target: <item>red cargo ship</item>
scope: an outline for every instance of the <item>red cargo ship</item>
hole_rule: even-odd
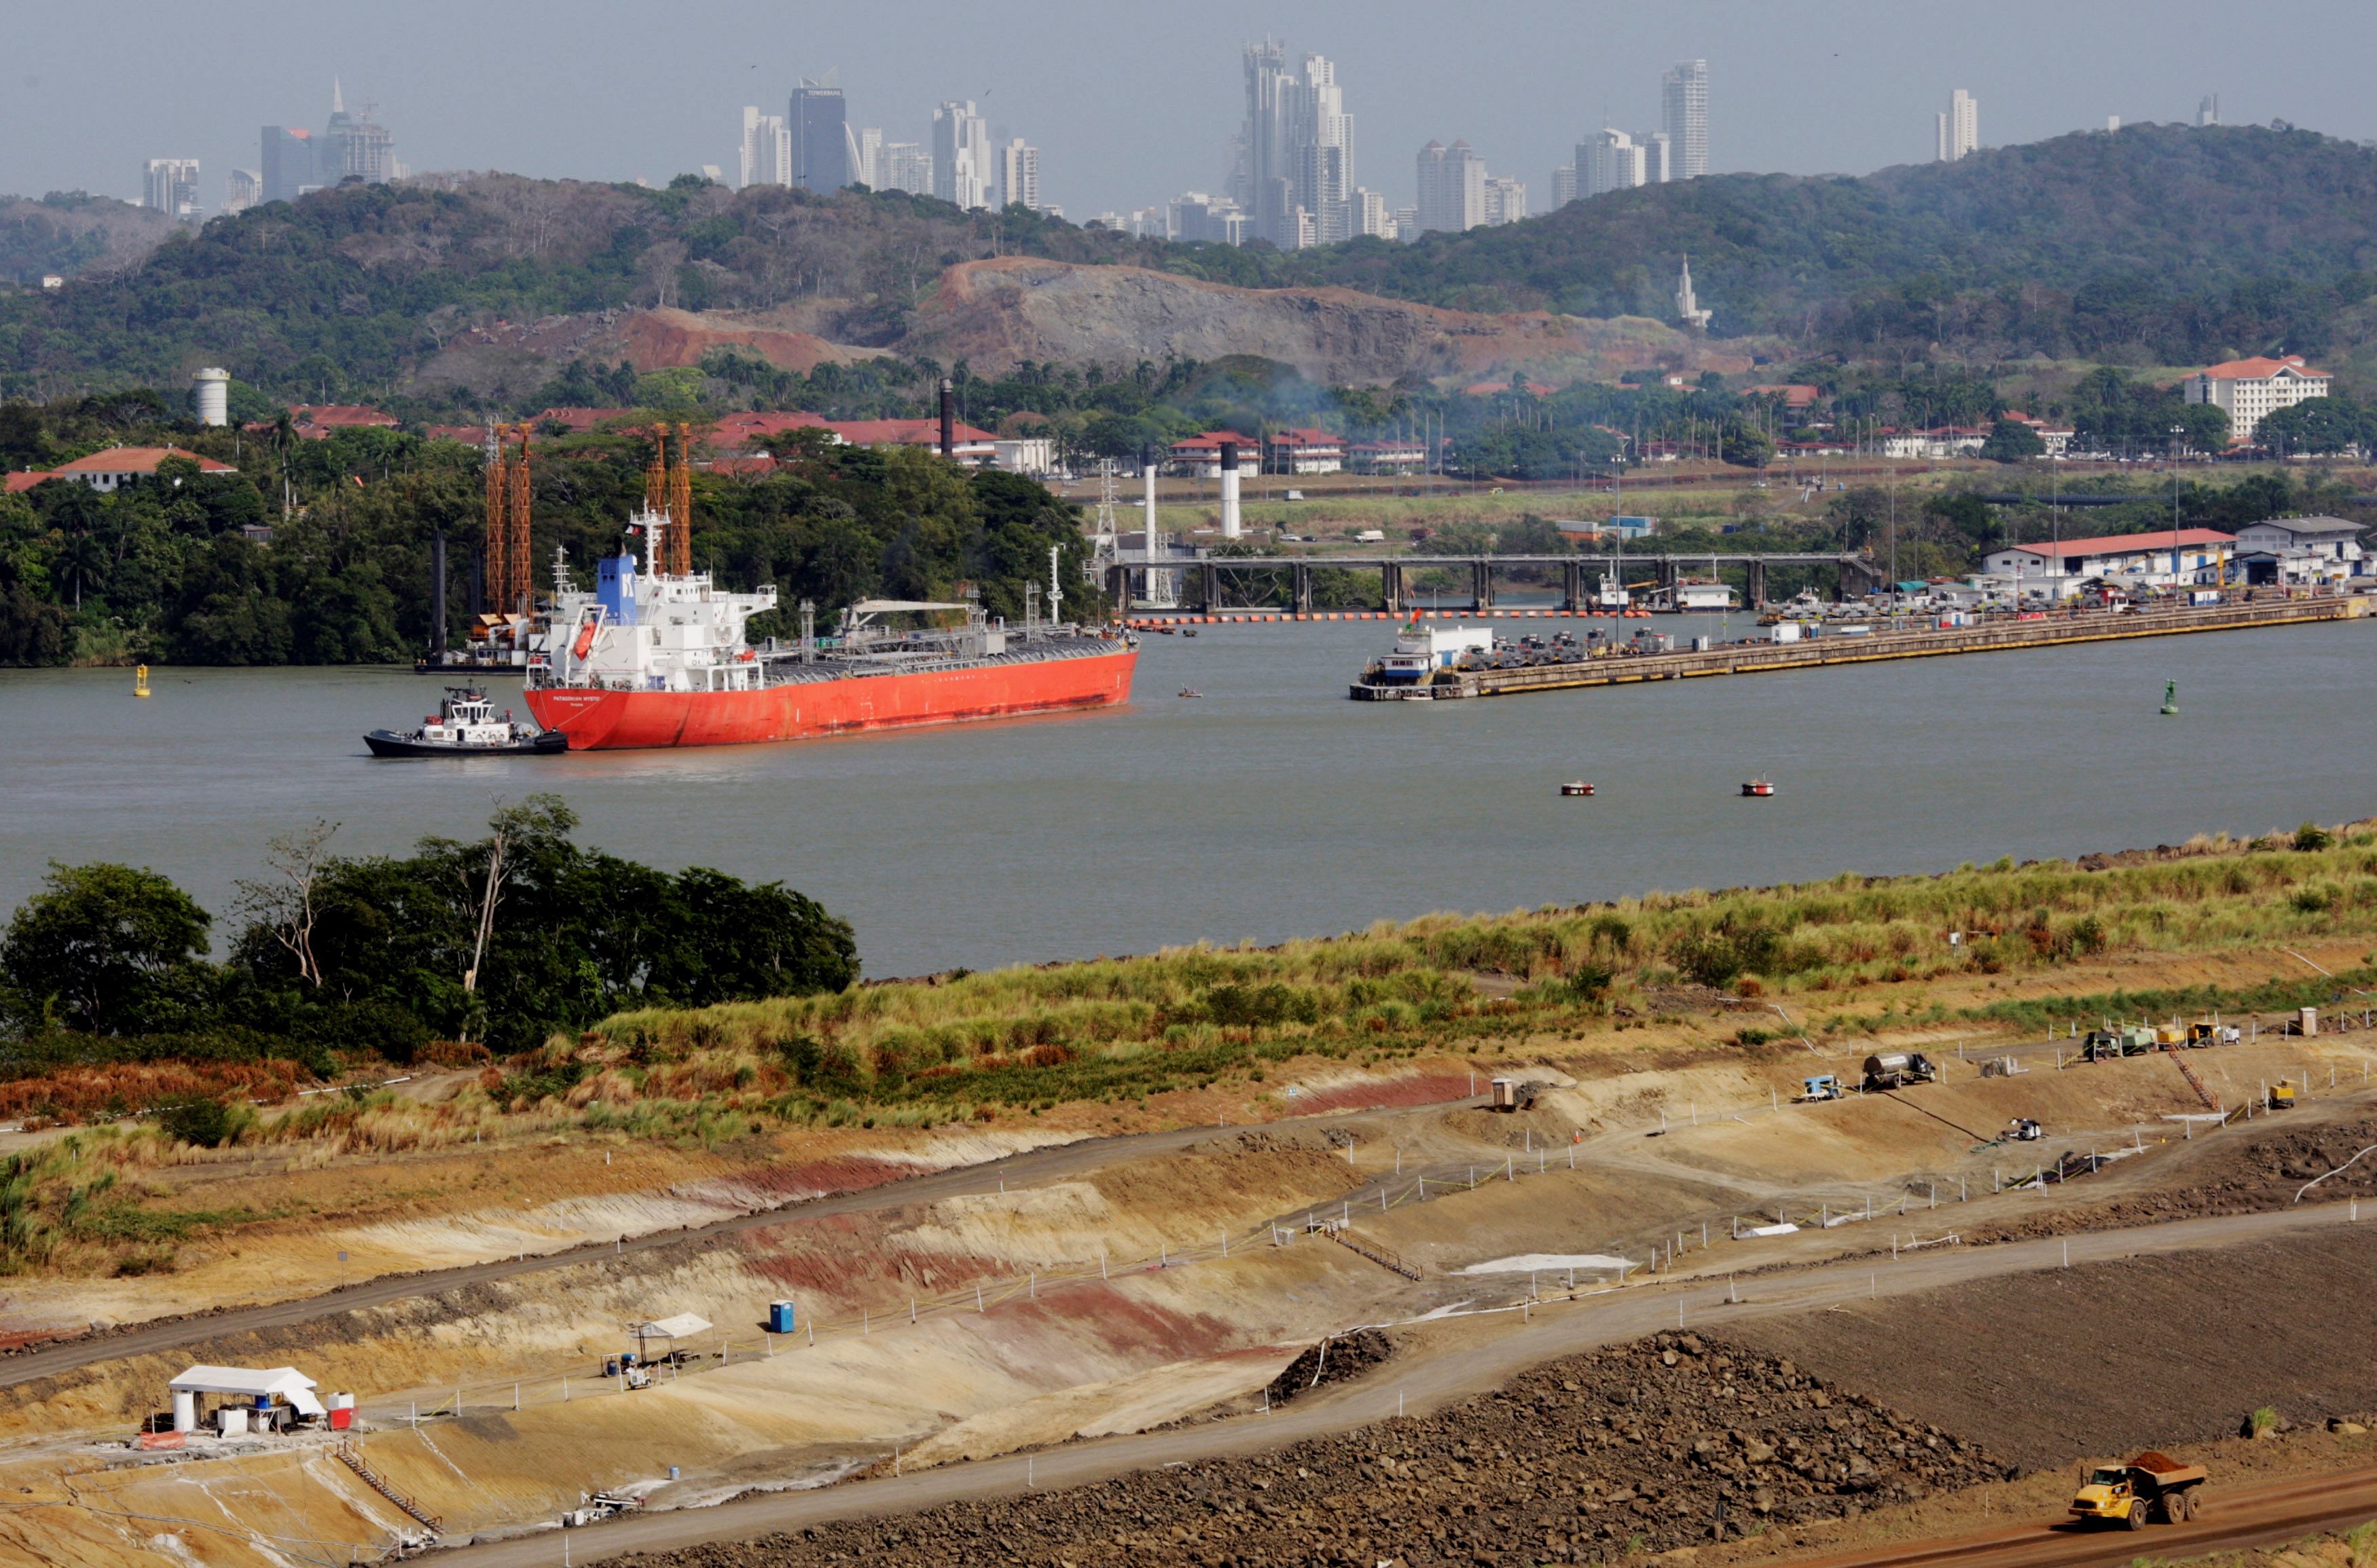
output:
[[[524,698],[540,725],[567,734],[570,750],[741,744],[1116,705],[1128,701],[1137,652],[1134,640],[1058,622],[1053,616],[1062,600],[1052,551],[1049,620],[1033,616],[1021,629],[992,619],[972,602],[864,601],[844,610],[834,635],[817,637],[805,602],[801,638],[754,647],[744,635],[747,618],[777,605],[772,586],[747,594],[720,592],[706,574],[639,576],[631,552],[600,561],[592,594],[557,585],[540,647],[530,657]],[[963,612],[964,625],[905,630],[884,626],[879,617]],[[666,519],[645,511],[635,520],[655,545]]]

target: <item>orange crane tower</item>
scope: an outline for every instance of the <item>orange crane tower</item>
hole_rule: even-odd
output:
[[[690,542],[692,514],[690,485],[689,425],[681,422],[677,426],[677,461],[671,477],[670,571],[678,576],[690,575],[693,569]]]
[[[501,597],[496,601],[505,613],[525,616],[534,611],[531,573],[532,542],[532,495],[529,425],[515,426],[520,441],[518,459],[509,471],[509,498],[505,521],[508,549]]]

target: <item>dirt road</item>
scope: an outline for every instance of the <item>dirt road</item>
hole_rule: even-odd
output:
[[[1298,1439],[1354,1429],[1406,1410],[1417,1413],[1499,1386],[1523,1368],[1679,1324],[1702,1329],[1776,1312],[1795,1312],[1890,1294],[1905,1294],[2009,1274],[2155,1252],[2220,1247],[2283,1233],[2328,1229],[2341,1244],[2361,1245],[2345,1205],[2195,1220],[1973,1250],[1943,1249],[1876,1263],[1838,1264],[1757,1281],[1746,1288],[1707,1280],[1631,1287],[1525,1311],[1518,1330],[1432,1355],[1422,1347],[1381,1374],[1264,1416],[1072,1444],[1047,1453],[939,1468],[919,1476],[858,1482],[818,1490],[770,1493],[705,1510],[671,1511],[633,1516],[568,1534],[571,1562],[751,1538],[833,1518],[913,1511],[962,1498],[1072,1486],[1133,1471],[1268,1449]],[[541,1568],[562,1561],[563,1544],[551,1531],[440,1554],[458,1568]],[[2316,1528],[2338,1505],[2311,1500],[2271,1515],[2281,1534]],[[2228,1514],[2224,1502],[2200,1525],[2155,1535],[2156,1548],[2222,1528]],[[2137,1537],[2128,1544],[2100,1560],[2125,1562],[2138,1551]],[[2001,1568],[2066,1560],[2010,1558]],[[2108,1538],[2082,1538],[2092,1553]],[[2067,1536],[2040,1537],[2072,1546]]]
[[[1908,1544],[1862,1552],[1796,1561],[1792,1568],[2113,1568],[2147,1556],[2163,1561],[2252,1549],[2291,1541],[2309,1534],[2346,1530],[2377,1515],[2377,1471],[2363,1470],[2231,1491],[2208,1491],[2204,1515],[2183,1526],[2155,1526],[2144,1532],[2037,1524],[1958,1538]]]

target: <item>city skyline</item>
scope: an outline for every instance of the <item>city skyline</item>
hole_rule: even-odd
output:
[[[0,191],[85,188],[137,201],[148,159],[197,158],[205,173],[197,205],[219,212],[232,170],[259,171],[255,127],[307,101],[332,74],[384,106],[415,170],[503,169],[535,176],[660,182],[711,165],[736,174],[735,113],[746,102],[776,114],[798,82],[839,66],[846,102],[839,160],[855,174],[859,127],[880,128],[882,146],[925,144],[935,102],[975,101],[997,146],[1020,135],[1039,152],[1043,197],[1078,218],[1218,188],[1243,93],[1243,43],[1281,33],[1275,9],[1224,4],[1152,78],[1105,68],[1143,44],[1124,21],[1076,4],[1026,4],[1028,14],[1062,26],[1058,45],[1029,47],[960,13],[898,43],[830,16],[797,36],[765,11],[730,2],[721,16],[758,37],[733,52],[741,82],[707,55],[619,56],[552,36],[553,8],[469,16],[486,45],[445,58],[424,46],[446,0],[430,0],[403,25],[334,27],[304,42],[245,26],[261,8],[233,5],[237,59],[216,38],[158,10],[168,71],[137,60],[101,77],[85,73],[57,18],[37,15],[20,28],[31,67],[0,107]],[[2377,114],[2339,71],[2304,68],[2254,37],[2206,46],[2038,6],[2013,8],[2057,26],[2068,46],[2043,61],[1929,17],[1849,6],[1840,26],[1783,27],[1754,17],[1724,19],[1712,5],[1672,5],[1647,13],[1523,3],[1471,27],[1478,49],[1450,56],[1344,5],[1310,6],[1291,20],[1296,59],[1325,58],[1360,132],[1337,211],[1357,211],[1352,191],[1368,186],[1392,211],[1416,199],[1409,159],[1430,139],[1465,139],[1495,168],[1537,182],[1598,125],[1667,128],[1678,61],[1707,60],[1719,104],[1702,122],[1711,172],[1852,173],[1930,160],[1937,109],[1957,85],[1990,102],[1992,146],[2138,120],[2189,121],[2204,97],[2219,94],[2231,124],[2277,116],[2349,138],[2377,136]],[[540,104],[553,71],[493,87],[488,74],[508,36],[540,55],[567,54],[584,78]],[[2322,0],[2277,7],[2307,22],[2329,17],[2348,34],[2359,14]],[[1588,71],[1553,69],[1561,39],[1594,46]],[[619,88],[629,64],[651,66],[649,84]],[[1933,59],[1953,43],[1953,78]]]

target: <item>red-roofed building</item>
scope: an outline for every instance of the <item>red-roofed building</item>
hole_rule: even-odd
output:
[[[301,405],[291,410],[294,432],[305,439],[324,439],[337,430],[361,428],[396,428],[400,423],[397,417],[378,409],[364,405]]]
[[[550,407],[533,415],[529,422],[535,430],[542,431],[550,423],[562,425],[572,435],[592,433],[598,426],[615,422],[631,422],[649,417],[646,411],[619,408]]]
[[[937,418],[828,422],[825,426],[841,441],[849,445],[876,448],[919,447],[938,450],[939,425]],[[995,434],[960,422],[953,428],[952,456],[956,461],[980,465],[997,457],[997,439]]]
[[[752,412],[725,414],[711,426],[711,440],[722,449],[741,450],[763,444],[770,437],[803,428],[831,429],[830,423],[821,415],[805,412]]]
[[[163,447],[115,447],[65,464],[42,476],[78,481],[102,492],[111,492],[133,479],[154,476],[160,464],[173,458],[193,461],[203,473],[236,473],[235,467],[171,446]],[[11,474],[12,481],[24,476]]]
[[[5,475],[5,485],[0,485],[0,493],[14,494],[25,492],[56,476],[47,471],[30,471],[10,473]]]
[[[1984,570],[2060,596],[2076,592],[2082,581],[2101,577],[2125,586],[2168,587],[2213,581],[2223,556],[2235,557],[2237,536],[2208,529],[2190,528],[2179,531],[2158,530],[2139,533],[2029,543],[2000,548],[1985,557]]]
[[[2330,396],[2331,376],[2308,366],[2300,355],[2279,358],[2256,357],[2212,365],[2189,377],[2182,385],[2186,402],[2219,406],[2229,415],[2231,442],[2250,441],[2263,417],[2307,399]]]
[[[1810,407],[1822,395],[1819,387],[1804,384],[1771,384],[1748,387],[1742,389],[1745,396],[1781,396],[1786,410],[1796,411]]]
[[[1344,467],[1345,445],[1344,438],[1322,430],[1306,428],[1273,431],[1270,436],[1267,463],[1272,473],[1293,474],[1316,474],[1340,472]]]
[[[1349,467],[1357,473],[1396,475],[1418,473],[1427,465],[1427,449],[1423,442],[1405,440],[1355,443],[1349,449]]]
[[[1226,443],[1237,448],[1237,461],[1241,468],[1252,467],[1260,447],[1253,438],[1230,431],[1210,431],[1173,443],[1167,455],[1174,473],[1186,477],[1218,477],[1221,471],[1221,447]]]

